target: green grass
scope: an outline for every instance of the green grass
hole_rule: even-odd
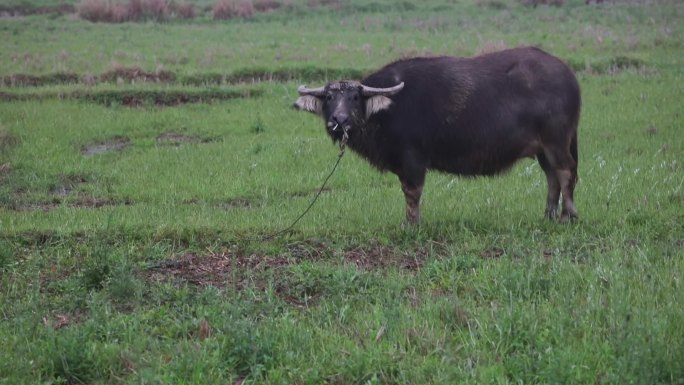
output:
[[[203,18],[162,23],[92,24],[69,16],[38,15],[0,21],[0,171],[0,357],[1,384],[226,384],[406,384],[433,383],[684,384],[684,191],[682,119],[684,7],[678,2],[623,2],[584,7],[583,1],[567,1],[563,7],[525,7],[515,1],[433,1],[417,3],[342,1],[342,12],[297,2],[295,9],[257,15],[254,19],[218,22]],[[306,208],[338,156],[317,117],[292,110],[298,84],[319,85],[329,78],[357,76],[398,57],[419,54],[466,55],[524,43],[538,45],[565,59],[578,74],[583,93],[576,223],[561,225],[543,220],[546,181],[536,161],[524,160],[502,177],[466,179],[430,172],[425,188],[421,228],[402,228],[404,201],[396,176],[379,173],[352,153],[347,153],[312,211],[286,235],[264,242],[258,238],[286,227]],[[152,82],[100,77],[117,69],[134,67],[151,74],[167,71],[175,76]],[[35,84],[13,85],[5,79],[19,74],[41,80]]]

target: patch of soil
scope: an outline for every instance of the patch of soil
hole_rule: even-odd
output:
[[[197,143],[201,141],[199,137],[195,135],[188,135],[172,132],[166,132],[159,134],[156,138],[157,143],[165,144],[178,145],[186,143]]]
[[[117,200],[109,198],[96,197],[80,196],[79,198],[71,202],[65,203],[67,207],[74,208],[99,208],[109,206],[132,205],[133,201],[130,199]],[[56,197],[49,201],[39,202],[14,202],[8,205],[3,205],[8,209],[16,211],[49,211],[60,207],[63,205],[63,201],[60,197]]]
[[[267,270],[284,268],[302,260],[320,260],[333,257],[334,253],[327,244],[303,242],[287,247],[283,254],[275,255],[248,254],[232,251],[225,251],[203,255],[192,253],[184,254],[152,264],[139,273],[144,279],[155,282],[162,282],[170,280],[174,282],[186,282],[194,285],[221,288],[230,287],[241,289],[248,285],[259,287],[266,287],[266,283],[259,273]],[[386,246],[372,246],[351,248],[341,252],[344,263],[353,264],[364,270],[384,269],[394,267],[407,271],[415,271],[421,268],[430,255],[427,247],[402,251]],[[303,305],[299,289],[304,290],[307,295],[312,294],[310,299],[315,300],[316,288],[289,288],[285,281],[277,283],[275,288],[278,295],[287,302],[297,306]],[[287,272],[277,275],[286,276]]]
[[[129,138],[122,136],[115,136],[110,139],[105,141],[88,144],[82,147],[81,154],[85,156],[90,156],[104,153],[114,151],[120,151],[127,147],[130,142]]]
[[[371,247],[362,247],[346,250],[343,254],[344,260],[348,263],[354,264],[358,267],[366,270],[381,269],[392,267],[396,267],[403,270],[415,271],[421,268],[428,256],[428,251],[422,248],[403,252],[387,246],[375,246]]]
[[[73,73],[63,73],[60,72],[44,75],[14,74],[0,77],[0,85],[8,87],[33,87],[62,84],[71,84],[78,83],[80,80],[78,75]]]
[[[0,153],[8,150],[17,145],[19,141],[17,137],[11,134],[0,125]]]
[[[233,198],[225,202],[221,203],[215,205],[215,207],[223,209],[233,209],[238,208],[247,209],[253,207],[252,201],[246,198],[236,197],[238,198]]]
[[[63,84],[82,84],[91,86],[100,83],[128,84],[141,83],[176,84],[189,86],[204,87],[211,85],[243,84],[248,83],[302,81],[309,83],[323,82],[331,78],[362,78],[365,71],[352,69],[321,68],[309,66],[273,69],[263,68],[249,68],[239,69],[232,73],[204,73],[189,75],[179,75],[169,70],[148,71],[136,66],[132,67],[118,67],[100,74],[85,74],[81,75],[70,72],[58,72],[42,74],[33,74],[19,73],[0,76],[0,86],[11,87],[36,87]],[[12,95],[3,97],[8,100]]]
[[[7,5],[0,5],[0,18],[6,18],[30,15],[55,14],[65,15],[75,13],[75,5],[64,3],[52,5],[34,6],[27,3],[25,4],[5,6]]]
[[[317,189],[313,190],[301,191],[296,191],[289,194],[290,197],[309,197],[314,196],[320,191]],[[329,187],[325,187],[321,190],[321,193],[328,193],[332,191],[333,190]]]
[[[79,99],[108,106],[121,105],[129,107],[158,106],[175,106],[190,103],[205,103],[228,100],[238,98],[246,98],[257,97],[261,95],[263,91],[257,90],[246,90],[242,91],[217,89],[219,90],[163,90],[159,91],[151,90],[112,90],[93,92],[75,92],[64,97]]]
[[[210,204],[215,208],[227,210],[239,208],[240,209],[248,209],[253,207],[254,203],[252,199],[241,197],[236,197],[223,202],[218,202]],[[206,203],[198,198],[193,198],[188,200],[183,201],[183,204],[196,205]]]
[[[69,207],[76,208],[99,208],[107,206],[117,206],[121,205],[126,206],[133,204],[133,200],[128,198],[121,200],[117,200],[109,198],[91,197],[81,196],[78,200],[74,202],[69,204]]]
[[[494,247],[480,252],[480,256],[484,259],[493,259],[498,258],[505,254],[505,252],[502,248]]]
[[[79,185],[86,182],[86,178],[81,175],[65,175],[60,177],[60,181],[54,187],[50,189],[50,193],[58,197],[66,197],[70,195],[76,188]]]
[[[42,318],[42,322],[45,327],[51,329],[57,330],[62,328],[67,327],[73,324],[82,322],[86,318],[86,314],[82,312],[70,314],[61,314],[47,315]]]
[[[121,83],[125,82],[130,83],[143,82],[166,83],[174,82],[177,78],[174,72],[162,70],[154,72],[148,72],[139,67],[120,67],[104,73],[99,76],[99,80],[102,82]]]
[[[178,146],[184,144],[209,143],[220,141],[220,138],[203,138],[196,135],[189,135],[173,132],[166,132],[159,134],[156,138],[157,143],[164,145],[169,145]]]
[[[250,270],[262,270],[287,266],[289,262],[286,257],[278,256],[243,255],[230,252],[222,252],[201,256],[194,254],[185,254],[171,260],[166,260],[149,267],[141,273],[146,279],[158,282],[171,278],[202,286],[208,285],[220,288],[237,285],[244,279]]]

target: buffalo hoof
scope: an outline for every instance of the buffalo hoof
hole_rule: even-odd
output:
[[[553,208],[555,209],[549,209],[545,210],[544,217],[549,220],[556,220],[558,216],[557,211],[557,209]]]
[[[407,215],[401,226],[402,226],[403,229],[409,229],[418,228],[420,225],[420,217],[410,216]]]
[[[563,211],[563,212],[560,217],[559,222],[559,223],[564,224],[577,221],[578,220],[578,216],[576,212],[570,212]]]

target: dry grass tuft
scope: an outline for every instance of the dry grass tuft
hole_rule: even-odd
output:
[[[183,19],[192,19],[196,17],[196,12],[193,4],[188,2],[180,2],[175,8],[175,12],[178,18]]]
[[[143,3],[144,17],[159,20],[165,20],[168,18],[170,11],[169,6],[166,0],[144,0]]]
[[[82,0],[76,9],[80,18],[94,22],[98,22],[121,23],[131,21],[138,21],[150,19],[160,21],[168,19],[171,12],[169,4],[166,0],[128,0],[128,2],[114,2],[110,3],[103,0]]]
[[[94,22],[104,22],[112,20],[111,7],[103,0],[82,0],[77,7],[77,12],[80,17],[87,20]]]
[[[254,3],[254,7],[256,11],[261,12],[266,12],[274,10],[281,8],[283,4],[279,1],[275,0],[256,0]]]
[[[212,15],[215,20],[223,20],[237,18],[248,18],[252,17],[255,11],[254,5],[251,0],[217,0],[212,9]]]

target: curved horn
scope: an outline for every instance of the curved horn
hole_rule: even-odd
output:
[[[366,86],[362,84],[362,92],[364,96],[370,96],[381,95],[386,96],[393,95],[397,93],[402,90],[404,86],[404,81],[392,87],[386,88],[377,88]]]
[[[325,87],[313,88],[307,88],[306,86],[302,85],[298,88],[298,93],[302,96],[308,95],[317,96],[323,96],[325,93]]]

